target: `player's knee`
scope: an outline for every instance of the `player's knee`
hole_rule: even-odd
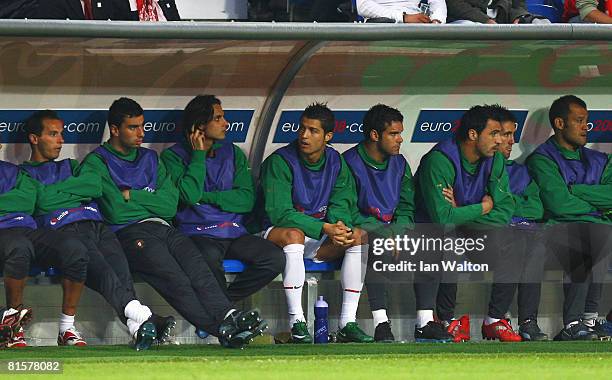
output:
[[[300,229],[292,228],[288,228],[283,232],[282,239],[283,246],[291,244],[304,244],[305,240],[305,235]]]
[[[60,269],[65,276],[76,282],[81,282],[86,279],[87,267],[89,263],[89,258],[88,251],[85,245],[79,241],[74,239],[70,239],[64,241],[58,249],[61,253],[59,261],[60,263]]]
[[[23,236],[17,236],[7,243],[5,247],[2,247],[5,253],[4,258],[3,270],[4,276],[16,279],[23,279],[28,275],[30,264],[34,256],[34,249],[30,240]]]

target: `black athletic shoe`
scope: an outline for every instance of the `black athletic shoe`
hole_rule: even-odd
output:
[[[453,336],[450,334],[442,323],[434,321],[430,321],[424,326],[420,328],[415,326],[415,330],[414,335],[416,342],[423,343],[445,343],[453,341]]]
[[[526,320],[519,325],[519,334],[523,341],[546,341],[550,339],[547,334],[543,333],[537,323],[537,320]]]
[[[251,310],[249,311],[234,311],[220,324],[219,331],[219,340],[222,346],[230,348],[243,348],[252,341],[254,337],[262,334],[268,326],[267,322],[261,318],[257,310]]]
[[[602,341],[608,341],[612,340],[612,332],[608,329],[609,322],[596,320],[595,319],[593,327],[586,323],[586,326],[590,328],[592,332],[596,334],[598,339]]]
[[[395,338],[391,330],[391,321],[387,321],[378,324],[375,329],[374,340],[375,342],[386,343],[390,343],[395,342]]]
[[[141,324],[134,338],[134,346],[137,351],[147,350],[156,343],[157,339],[157,333],[156,328],[153,322],[149,319]]]
[[[597,334],[583,323],[579,321],[579,323],[572,325],[571,327],[562,329],[554,338],[555,341],[565,341],[584,340],[589,341],[598,339]]]
[[[168,316],[164,317],[154,314],[148,319],[155,325],[157,333],[157,343],[161,344],[165,343],[171,340],[173,335],[173,331],[176,326],[176,322],[174,316]]]

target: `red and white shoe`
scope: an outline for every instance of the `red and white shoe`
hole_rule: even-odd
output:
[[[20,328],[27,324],[32,318],[32,312],[31,308],[20,306],[17,308],[10,308],[2,312],[0,323],[2,325],[8,325],[12,329],[14,333],[18,332]]]
[[[482,334],[483,339],[489,340],[493,340],[497,339],[502,342],[521,342],[522,340],[521,336],[513,330],[508,320],[502,318],[500,321],[487,325],[483,324],[481,328]]]
[[[72,327],[68,329],[62,334],[60,333],[57,340],[58,346],[87,346],[86,341],[82,337],[80,333],[76,329],[73,325]]]
[[[447,327],[447,332],[453,336],[453,342],[457,343],[469,341],[471,339],[470,334],[470,321],[468,315],[463,315],[458,319],[454,319],[445,323]]]
[[[4,348],[10,340],[12,336],[12,329],[7,325],[0,324],[0,348]]]
[[[27,347],[27,344],[25,338],[24,329],[20,326],[18,330],[15,334],[14,332],[12,336],[8,341],[6,345],[7,347],[8,348],[16,348]]]

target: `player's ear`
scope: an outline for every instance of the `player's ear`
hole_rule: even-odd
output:
[[[477,141],[478,137],[478,133],[473,129],[469,129],[468,132],[468,139],[472,141]]]
[[[31,134],[28,134],[28,140],[31,145],[36,145],[38,144],[38,140],[39,136],[33,133],[29,133]]]
[[[378,142],[380,140],[380,136],[377,130],[373,129],[370,132],[370,140],[376,142]]]
[[[111,136],[116,137],[118,137],[119,133],[119,127],[113,124],[112,123],[109,127],[110,132]]]
[[[324,137],[325,142],[326,144],[330,142],[333,137],[333,132],[327,132]]]

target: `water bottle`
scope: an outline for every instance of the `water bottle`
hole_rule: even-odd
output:
[[[314,324],[315,328],[314,338],[314,342],[318,344],[321,343],[328,343],[329,339],[328,322],[328,306],[327,302],[323,298],[323,296],[319,296],[315,304],[315,320]]]

